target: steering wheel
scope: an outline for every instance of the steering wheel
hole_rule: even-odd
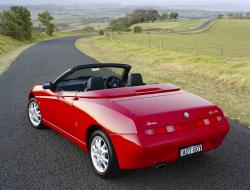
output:
[[[119,78],[115,76],[109,76],[109,77],[105,79],[104,84],[105,87],[108,88],[115,88],[122,87],[123,85],[123,84],[120,78]]]

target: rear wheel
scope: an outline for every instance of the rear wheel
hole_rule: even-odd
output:
[[[117,176],[120,172],[115,152],[111,141],[107,134],[103,131],[102,130],[98,130],[94,132],[93,132],[90,138],[89,146],[91,161],[93,167],[96,173],[100,176],[104,178]]]
[[[35,98],[31,98],[29,101],[28,105],[27,110],[28,117],[30,122],[33,127],[39,129],[44,127],[42,123],[42,118],[39,106],[36,99]]]

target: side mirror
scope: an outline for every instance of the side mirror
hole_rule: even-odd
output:
[[[53,83],[52,82],[48,82],[48,83],[43,84],[43,89],[52,89],[53,85]]]

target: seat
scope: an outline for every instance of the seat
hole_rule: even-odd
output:
[[[102,77],[92,77],[88,79],[87,84],[86,91],[100,90],[105,88],[104,83],[104,81]]]
[[[127,85],[128,86],[139,86],[144,85],[142,77],[143,76],[139,73],[132,73],[128,76]]]

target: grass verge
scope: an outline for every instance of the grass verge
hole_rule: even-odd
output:
[[[121,43],[97,36],[97,37],[80,39],[76,42],[76,46],[79,50],[101,62],[108,62],[127,63],[133,66],[133,72],[141,72],[146,82],[158,82],[162,83],[167,82],[175,83],[185,89],[201,96],[219,105],[224,111],[226,115],[233,119],[237,120],[246,125],[250,126],[250,109],[250,58],[226,58],[210,56],[196,56],[188,54],[162,50],[158,48],[148,48],[142,45],[137,44]]]
[[[27,48],[31,46],[32,44],[28,45],[25,45],[14,49],[8,52],[1,55],[0,56],[0,75],[7,69],[12,62],[16,59],[19,54]]]
[[[55,33],[51,36],[49,36],[43,33],[34,33],[32,38],[31,40],[21,41],[16,40],[6,36],[4,36],[0,34],[0,75],[2,74],[15,59],[21,52],[30,46],[34,43],[45,40],[50,39],[68,36],[72,35],[83,34],[81,31],[76,32],[72,31],[73,32],[57,32]]]

